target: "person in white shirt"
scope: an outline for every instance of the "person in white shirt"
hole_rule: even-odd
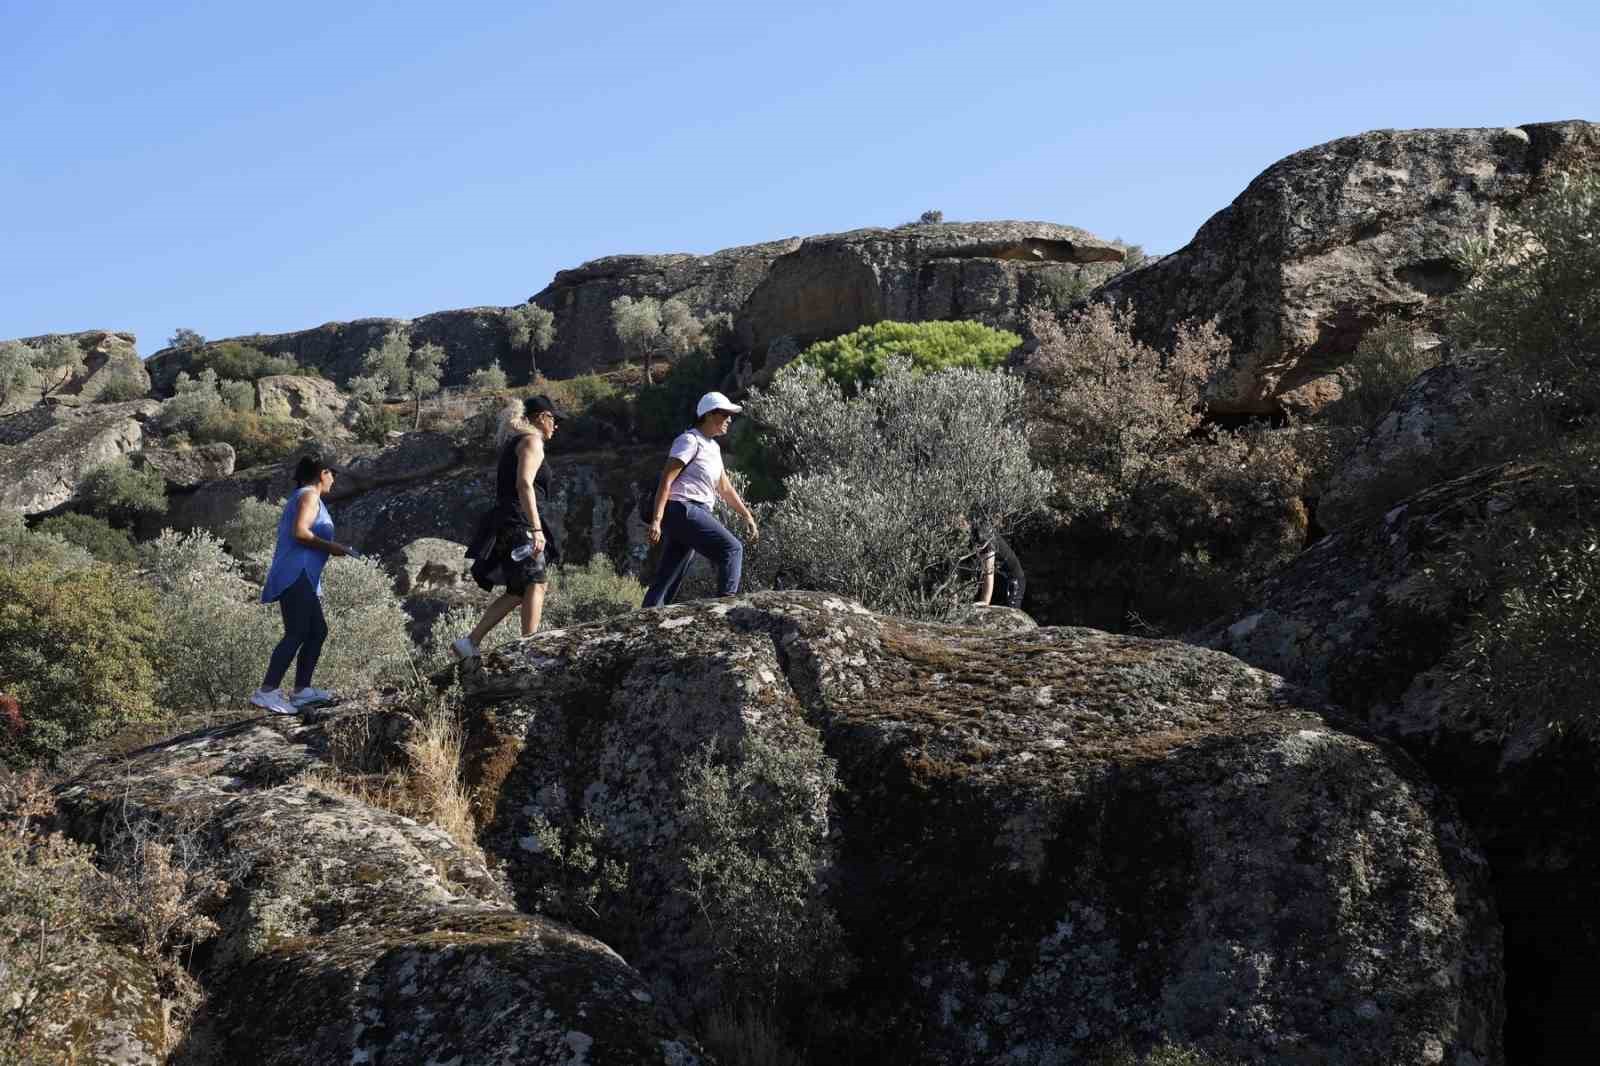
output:
[[[720,392],[709,392],[697,402],[695,426],[674,439],[656,491],[648,532],[652,544],[665,541],[654,579],[642,602],[645,608],[672,603],[696,551],[718,568],[720,596],[736,595],[740,581],[744,545],[714,516],[713,507],[718,496],[740,513],[747,525],[752,543],[760,538],[756,520],[726,474],[717,438],[726,434],[735,414],[743,410]]]

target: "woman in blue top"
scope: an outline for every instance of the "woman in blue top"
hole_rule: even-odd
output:
[[[318,454],[302,457],[294,471],[298,488],[286,502],[278,526],[274,555],[261,596],[262,603],[278,602],[286,634],[273,651],[262,687],[250,696],[250,703],[279,714],[294,714],[305,705],[333,698],[331,693],[311,687],[311,682],[328,630],[321,606],[321,574],[328,557],[354,555],[352,549],[332,541],[335,526],[322,498],[333,486],[335,471]],[[280,685],[291,661],[297,658],[294,695],[285,695]]]

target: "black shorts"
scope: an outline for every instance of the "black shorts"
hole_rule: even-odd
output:
[[[547,553],[538,552],[521,561],[507,559],[504,566],[505,588],[508,594],[522,596],[530,585],[548,584]]]

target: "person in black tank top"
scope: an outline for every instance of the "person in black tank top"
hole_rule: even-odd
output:
[[[551,476],[545,460],[545,443],[553,436],[564,417],[546,395],[526,399],[521,410],[513,413],[500,432],[504,442],[496,466],[496,506],[484,520],[490,528],[479,533],[492,533],[492,547],[479,552],[471,573],[482,587],[504,586],[505,591],[491,604],[473,631],[453,642],[451,651],[461,659],[477,657],[480,643],[512,610],[521,605],[522,636],[531,636],[540,626],[548,577],[547,567],[561,558],[553,530],[545,524],[545,504],[550,494]],[[488,536],[474,536],[474,551],[480,541],[488,543]]]

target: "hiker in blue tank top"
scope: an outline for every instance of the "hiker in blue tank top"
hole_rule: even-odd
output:
[[[735,414],[743,410],[718,391],[703,395],[696,408],[697,424],[674,440],[657,488],[647,532],[651,543],[664,542],[654,579],[644,598],[643,607],[653,607],[672,603],[696,552],[705,556],[719,569],[719,595],[732,596],[739,590],[744,545],[712,514],[713,503],[720,497],[744,517],[752,543],[760,539],[756,520],[726,474],[717,438],[726,434]]]
[[[262,687],[250,696],[250,703],[278,714],[293,714],[306,705],[331,699],[332,693],[312,687],[311,682],[328,630],[321,604],[321,576],[328,557],[354,555],[353,550],[333,541],[334,524],[322,498],[332,487],[336,475],[332,467],[316,454],[302,457],[295,468],[296,490],[286,502],[279,522],[273,559],[261,595],[261,603],[279,603],[285,634],[272,653]],[[296,663],[295,690],[290,696],[280,686],[291,661]]]

